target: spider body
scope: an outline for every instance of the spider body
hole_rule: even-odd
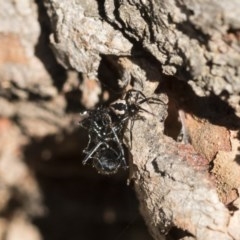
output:
[[[124,98],[116,101],[112,103],[109,107],[111,110],[116,116],[119,122],[120,121],[124,121],[131,120],[133,121],[137,119],[142,119],[139,114],[141,112],[146,112],[152,114],[152,113],[142,107],[141,105],[146,102],[147,103],[158,103],[162,102],[158,99],[150,97],[151,98],[146,98],[146,97],[142,92],[137,90],[131,89],[126,94]]]
[[[81,126],[87,129],[89,139],[87,147],[82,151],[86,154],[82,164],[86,164],[91,159],[93,167],[95,167],[100,174],[113,174],[117,172],[119,168],[127,168],[127,166],[123,144],[123,137],[124,131],[129,120],[130,120],[130,142],[132,142],[132,128],[136,119],[145,119],[138,114],[141,112],[145,112],[153,114],[141,106],[144,102],[151,103],[159,103],[160,99],[150,98],[146,98],[144,94],[140,91],[132,89],[128,91],[123,99],[120,99],[114,102],[107,107],[99,107],[94,110],[90,110],[84,113],[84,119],[80,122]]]
[[[122,124],[117,122],[113,121],[114,117],[112,113],[108,107],[100,107],[96,109],[86,112],[86,116],[81,123],[82,126],[88,130],[89,141],[87,146],[83,152],[86,154],[82,164],[86,164],[91,159],[93,166],[97,169],[99,173],[106,174],[112,174],[116,172],[121,167],[125,168],[127,167],[123,145],[122,140],[123,128]]]
[[[127,168],[124,155],[123,156],[121,152],[119,152],[119,147],[117,142],[113,141],[109,141],[107,146],[102,145],[98,150],[95,155],[92,162],[94,167],[96,168],[99,173],[104,174],[113,174],[117,172],[120,167]]]

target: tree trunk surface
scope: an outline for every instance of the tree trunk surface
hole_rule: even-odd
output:
[[[151,235],[155,239],[240,240],[240,202],[239,198],[240,180],[240,93],[240,2],[236,0],[229,1],[205,0],[198,1],[188,0],[184,1],[178,0],[144,1],[124,0],[120,1],[48,0],[41,2],[31,0],[19,1],[1,1],[0,17],[0,154],[0,239],[19,239],[19,233],[26,239],[36,240],[44,238],[33,220],[47,214],[46,199],[41,186],[51,184],[44,178],[44,184],[41,175],[56,179],[65,179],[71,176],[97,175],[97,171],[81,166],[81,153],[87,143],[87,133],[77,125],[80,120],[79,114],[84,108],[91,109],[98,104],[111,102],[122,97],[128,89],[133,88],[140,91],[147,97],[153,97],[161,100],[161,104],[143,104],[146,110],[125,133],[124,142],[129,150],[129,170],[128,183],[133,185],[138,198],[140,211]],[[104,181],[109,181],[117,176],[110,176]]]

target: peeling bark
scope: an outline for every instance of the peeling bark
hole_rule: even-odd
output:
[[[45,166],[42,162],[70,153],[79,154],[86,141],[86,133],[80,132],[81,140],[79,140],[77,125],[79,112],[83,107],[92,108],[98,103],[118,98],[128,89],[132,87],[141,91],[148,97],[157,96],[165,103],[157,105],[151,104],[143,106],[154,114],[144,114],[145,121],[136,120],[132,131],[133,139],[130,151],[130,176],[140,202],[140,210],[154,239],[240,239],[239,224],[239,171],[240,83],[240,34],[240,4],[238,0],[226,1],[193,0],[147,1],[124,0],[120,1],[45,0],[43,4],[31,0],[21,1],[2,1],[0,12],[0,111],[0,170],[1,188],[0,212],[12,214],[10,218],[3,214],[0,218],[0,238],[14,239],[20,230],[16,227],[19,223],[25,225],[33,239],[41,239],[40,235],[29,219],[44,213],[41,191],[35,175],[42,171],[53,176],[63,176],[79,171],[75,166],[69,168]],[[21,208],[10,209],[11,200],[17,201]],[[129,132],[126,131],[125,144],[129,145]]]

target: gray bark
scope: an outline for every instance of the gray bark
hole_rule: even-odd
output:
[[[91,109],[101,100],[107,100],[114,87],[122,92],[131,87],[140,90],[148,97],[159,97],[164,104],[146,106],[153,114],[144,114],[145,120],[136,121],[132,130],[132,142],[130,172],[129,180],[133,182],[140,202],[140,209],[153,239],[240,239],[239,222],[240,217],[239,204],[240,171],[239,164],[240,82],[240,40],[239,36],[240,22],[240,2],[236,0],[228,1],[184,1],[178,0],[164,1],[144,1],[124,0],[120,1],[44,0],[44,7],[30,0],[24,1],[1,1],[0,18],[0,52],[0,107],[1,111],[0,126],[0,177],[2,184],[0,210],[7,210],[10,199],[15,198],[15,189],[28,206],[8,222],[3,215],[0,222],[0,238],[14,239],[14,232],[19,220],[29,230],[33,239],[40,239],[40,235],[27,218],[44,212],[40,191],[35,177],[26,165],[37,155],[46,161],[54,154],[64,152],[79,151],[79,145],[66,146],[62,149],[45,148],[35,149],[33,142],[44,141],[49,137],[53,138],[56,145],[69,135],[74,136],[80,105]],[[68,169],[44,169],[51,175],[65,175]],[[130,146],[129,132],[126,132],[125,143]],[[173,235],[176,230],[180,232],[179,236]],[[80,144],[81,149],[85,143],[83,139]],[[25,152],[26,148],[30,151],[29,155]],[[10,167],[12,175],[7,173]],[[44,27],[40,33],[40,26]]]

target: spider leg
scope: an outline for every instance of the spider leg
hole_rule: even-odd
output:
[[[164,102],[157,98],[149,97],[150,98],[146,98],[140,101],[139,104],[143,104],[141,103],[147,102],[149,104],[157,104],[161,103],[159,104],[164,104]],[[143,112],[146,112],[151,115],[156,116],[156,115],[144,108],[140,106],[139,105],[139,110]]]
[[[146,97],[140,101],[139,100],[139,104],[141,104],[145,102],[147,102],[149,104],[159,104],[159,103],[163,104],[165,103],[161,100],[157,98],[152,97],[146,98]]]
[[[134,120],[131,120],[130,127],[130,147],[132,150],[132,131],[134,124]]]
[[[87,156],[84,158],[82,162],[83,162],[83,164],[84,166],[91,157],[92,159],[92,156],[99,148],[102,144],[105,144],[103,142],[99,142],[94,148],[92,148],[90,152],[88,152]]]
[[[146,109],[139,106],[139,111],[145,112],[151,115],[155,115],[154,114]]]
[[[88,143],[84,150],[83,149],[83,153],[88,153],[88,150],[90,145],[92,141],[91,136],[92,135],[88,134]]]
[[[129,94],[134,93],[135,93],[139,94],[145,98],[146,98],[144,94],[140,91],[135,89],[131,89],[127,91],[129,92],[127,94],[131,95]]]
[[[148,102],[149,104],[151,103],[155,104],[153,103],[157,104],[160,103],[164,104],[165,103],[161,100],[157,98],[152,97],[148,97],[148,98],[140,91],[138,90],[132,89],[128,91],[131,92],[129,93],[134,92],[138,94],[137,96],[136,103],[139,97],[140,94],[142,98],[142,100],[137,103],[140,104],[141,104],[145,102]]]
[[[127,101],[131,98],[132,94],[132,93],[136,93],[136,97],[135,102],[138,106],[140,110],[144,111],[148,113],[153,114],[151,113],[145,109],[139,106],[145,102],[147,102],[149,104],[163,104],[165,103],[161,100],[157,98],[152,97],[148,97],[148,98],[140,91],[133,89],[131,89],[126,96],[126,101]],[[139,96],[141,96],[141,99],[139,99]]]
[[[125,98],[127,102],[130,98],[131,97],[134,95],[131,93],[136,93],[136,97],[135,102],[137,103],[139,99],[140,95],[142,98],[141,102],[140,100],[139,103],[140,105],[142,102],[143,100],[143,102],[147,101],[147,99],[145,95],[140,91],[138,90],[132,89],[128,91],[128,93]]]
[[[125,156],[123,146],[118,137],[114,129],[112,129],[112,132],[114,136],[116,142],[121,153],[122,161],[124,166],[128,165],[126,163],[125,157],[123,156]]]

